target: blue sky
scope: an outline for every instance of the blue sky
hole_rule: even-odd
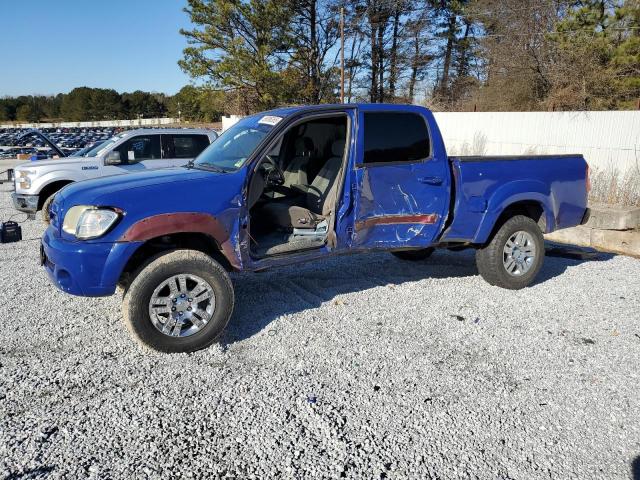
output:
[[[68,91],[79,86],[110,88],[120,91],[146,90],[173,94],[190,81],[178,66],[186,41],[177,31],[182,27],[190,28],[188,17],[182,10],[186,0],[0,0],[0,97],[27,94],[53,94]]]

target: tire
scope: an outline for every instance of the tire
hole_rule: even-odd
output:
[[[144,347],[166,353],[191,352],[205,348],[214,343],[226,326],[232,314],[234,303],[234,290],[229,276],[223,267],[209,256],[201,252],[192,250],[173,250],[154,257],[145,265],[139,269],[125,294],[122,307],[124,323],[134,339]],[[152,296],[160,303],[157,307],[150,304]],[[204,285],[209,289],[203,293],[196,293]],[[178,313],[182,319],[189,315],[190,320],[178,321]],[[185,278],[184,290],[178,276]],[[161,332],[160,327],[168,329],[166,333]],[[198,299],[210,294],[205,300]],[[166,323],[160,323],[166,317]],[[191,287],[191,294],[187,293]]]
[[[54,198],[57,193],[56,191],[55,193],[51,194],[44,202],[42,206],[41,213],[41,217],[43,221],[47,224],[51,223],[50,222],[49,213],[49,208],[54,199]]]
[[[531,284],[537,275],[543,264],[545,252],[543,235],[537,223],[529,217],[519,215],[511,218],[504,223],[495,234],[489,243],[476,251],[476,262],[479,273],[489,284],[512,290],[521,289]],[[524,232],[522,236],[516,238],[516,234],[520,235]]]
[[[424,248],[426,249],[410,250],[392,251],[391,253],[398,258],[404,260],[411,261],[415,261],[424,260],[431,256],[435,248]]]

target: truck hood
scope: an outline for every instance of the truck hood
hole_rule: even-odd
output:
[[[48,166],[59,167],[65,165],[94,160],[97,158],[94,157],[65,157],[56,159],[32,161],[19,165],[19,169],[29,169],[37,167],[50,167]]]
[[[104,177],[70,184],[59,192],[55,201],[58,213],[63,215],[70,207],[77,205],[88,205],[116,207],[126,212],[125,224],[159,214],[181,212],[200,212],[215,215],[232,206],[237,208],[240,204],[244,175],[243,169],[232,173],[221,173],[181,167],[173,167],[164,169]]]

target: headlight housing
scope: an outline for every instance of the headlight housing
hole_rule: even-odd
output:
[[[84,206],[75,206],[68,210],[63,221],[63,231],[72,235],[79,239],[85,240],[99,237],[105,234],[116,222],[120,217],[120,212],[114,209],[106,208],[100,208],[93,206]]]
[[[33,170],[18,170],[16,177],[16,182],[21,189],[27,189],[31,188],[31,180],[30,175],[35,175],[36,172]]]

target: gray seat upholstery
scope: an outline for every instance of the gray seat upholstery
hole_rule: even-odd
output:
[[[287,198],[267,203],[260,210],[264,220],[285,228],[313,228],[331,213],[333,196],[338,185],[338,178],[343,158],[345,140],[337,140],[332,145],[332,155],[325,163],[310,185],[306,185],[307,193],[295,198]]]
[[[289,187],[292,185],[306,185],[308,182],[307,173],[305,168],[314,151],[314,145],[312,140],[308,137],[303,137],[301,138],[297,138],[294,143],[294,156],[283,172],[284,176],[284,186]]]

